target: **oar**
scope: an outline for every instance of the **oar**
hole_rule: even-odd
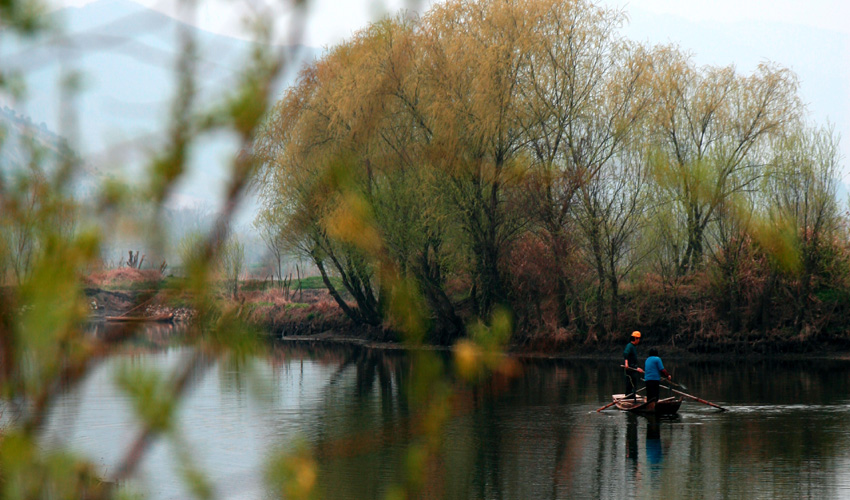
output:
[[[686,386],[684,384],[673,382],[674,381],[668,379],[667,382],[668,382],[677,387],[679,387],[684,390],[688,390]],[[623,365],[620,365],[620,367],[625,369],[634,371],[640,373],[637,369]]]
[[[616,400],[596,410],[598,412],[600,412],[608,408],[616,403]],[[644,388],[646,387],[639,389],[633,393],[636,394],[641,392],[646,389]],[[628,397],[632,395],[632,394],[630,394],[626,396],[622,399],[627,399]]]
[[[675,389],[665,386],[660,386],[672,391],[673,392],[678,394],[689,398],[701,403],[714,407],[723,411],[727,411],[727,409],[713,403]]]
[[[686,386],[684,384],[680,383],[673,382],[673,381],[668,379],[668,380],[665,381],[667,382],[673,385],[673,386],[681,388],[683,390],[688,390]]]

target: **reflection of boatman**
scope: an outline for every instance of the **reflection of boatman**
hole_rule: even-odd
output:
[[[631,333],[631,340],[626,346],[623,353],[624,359],[626,382],[626,397],[631,396],[634,400],[636,396],[638,376],[636,372],[631,371],[630,368],[642,373],[643,371],[639,366],[637,355],[636,346],[640,342],[641,334],[638,330]]]
[[[648,463],[652,466],[660,465],[663,459],[663,455],[660,436],[660,426],[658,420],[653,416],[649,416],[647,422],[646,445],[646,454]]]
[[[638,460],[638,425],[637,416],[633,413],[627,413],[626,418],[627,418],[626,435],[626,457],[633,460]]]

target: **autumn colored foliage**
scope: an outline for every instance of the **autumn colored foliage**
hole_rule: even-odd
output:
[[[622,341],[624,331],[646,328],[658,341],[694,349],[755,344],[767,339],[844,339],[835,318],[847,293],[846,229],[836,199],[837,139],[830,128],[807,123],[795,74],[777,64],[763,63],[752,74],[741,74],[732,67],[699,67],[676,46],[647,46],[621,37],[622,13],[582,0],[455,1],[438,4],[420,19],[394,18],[374,23],[309,66],[278,103],[258,144],[267,220],[275,220],[289,248],[314,261],[338,305],[356,324],[398,326],[398,300],[424,313],[431,342],[450,343],[464,335],[465,325],[488,320],[496,309],[512,311],[515,343],[572,347]],[[342,287],[335,287],[327,277],[340,276]]]

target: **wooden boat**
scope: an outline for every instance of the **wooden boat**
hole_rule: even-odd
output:
[[[625,398],[623,394],[617,394],[613,396],[614,403],[619,410],[642,414],[648,414],[660,416],[663,415],[675,415],[678,411],[682,403],[682,399],[678,399],[674,397],[659,400],[655,402],[647,403],[645,397],[639,397],[635,399]]]
[[[105,321],[110,322],[157,322],[164,323],[173,321],[174,315],[172,314],[159,314],[161,315],[147,316],[105,316]]]

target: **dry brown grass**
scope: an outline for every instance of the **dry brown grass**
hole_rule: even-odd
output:
[[[245,296],[246,302],[256,304],[250,314],[250,319],[254,322],[267,328],[272,332],[281,333],[285,335],[295,335],[316,334],[336,329],[344,331],[351,328],[352,324],[326,290],[311,290],[300,298],[298,294],[291,294],[288,300],[282,290],[268,290],[260,292],[253,292]]]
[[[120,268],[109,270],[96,272],[84,277],[83,282],[87,285],[99,287],[149,282],[157,282],[162,279],[161,273],[157,270],[152,269],[142,270],[131,268]]]

